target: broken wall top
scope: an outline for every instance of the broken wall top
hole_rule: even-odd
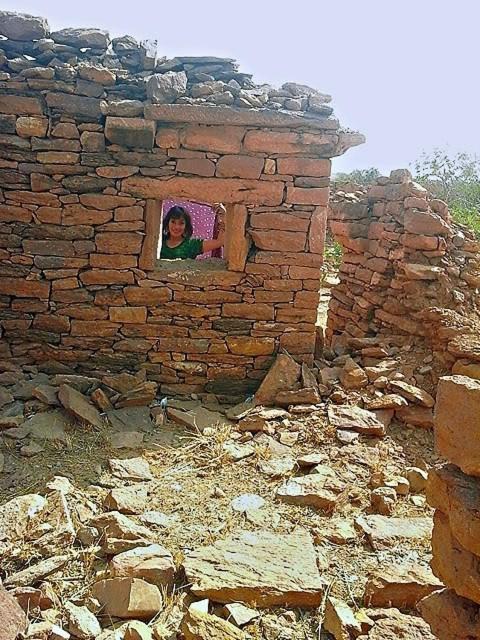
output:
[[[365,142],[361,134],[342,130],[330,104],[331,97],[305,85],[289,82],[276,89],[268,85],[255,85],[250,74],[240,72],[235,60],[210,56],[165,58],[157,56],[156,41],[138,42],[130,36],[110,39],[108,32],[95,28],[76,29],[71,27],[50,33],[47,19],[5,11],[0,13],[0,95],[14,83],[16,92],[45,91],[48,106],[54,110],[56,97],[47,92],[53,91],[83,96],[82,115],[94,121],[106,116],[137,117],[166,122],[300,128],[339,134],[338,141],[329,156],[341,155],[349,148]]]

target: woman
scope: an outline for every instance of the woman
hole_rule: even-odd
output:
[[[213,209],[216,215],[216,227],[218,231],[218,237],[210,240],[203,240],[199,238],[193,238],[193,229],[190,215],[183,206],[173,206],[168,212],[163,221],[162,245],[161,249],[160,259],[195,259],[198,255],[219,249],[224,245],[225,225],[224,216],[226,212],[225,207],[221,204],[216,204]]]

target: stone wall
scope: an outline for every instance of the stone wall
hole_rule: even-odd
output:
[[[94,29],[68,29],[49,34],[45,19],[0,13],[0,147],[0,321],[3,337],[0,357],[35,363],[60,362],[85,373],[145,368],[150,378],[161,383],[161,393],[189,393],[245,394],[256,387],[279,348],[285,348],[301,361],[313,362],[318,294],[329,190],[330,158],[363,141],[360,135],[343,132],[331,114],[330,97],[302,85],[287,82],[280,90],[257,85],[230,60],[214,58],[158,59],[152,46],[127,37],[111,40],[107,33]],[[227,207],[227,262],[156,263],[162,199],[174,197],[203,202],[224,202]]]
[[[408,170],[392,171],[389,178],[382,178],[364,194],[336,192],[329,210],[330,228],[336,240],[342,245],[343,257],[339,272],[340,283],[333,288],[328,316],[327,341],[333,343],[371,336],[399,334],[432,341],[434,350],[447,365],[452,366],[457,359],[475,362],[479,360],[478,348],[474,347],[478,330],[478,288],[480,281],[479,244],[470,231],[453,223],[446,204],[430,197],[426,190],[412,180]]]
[[[427,497],[431,506],[435,508],[432,542],[432,570],[447,588],[435,593],[420,602],[419,608],[438,640],[480,639],[480,520],[478,507],[480,496],[480,382],[463,376],[449,376],[439,380],[435,416],[435,438],[437,453],[449,462],[431,470],[427,487]]]

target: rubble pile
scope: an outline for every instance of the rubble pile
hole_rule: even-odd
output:
[[[419,607],[422,614],[439,640],[459,640],[480,637],[479,617],[480,611],[479,573],[478,569],[480,550],[478,531],[479,524],[478,503],[480,492],[480,453],[478,443],[480,424],[480,382],[465,376],[455,375],[442,378],[439,383],[435,416],[435,442],[438,452],[447,462],[432,469],[429,474],[427,489],[427,497],[431,506],[435,508],[432,542],[433,559],[431,564],[433,571],[447,588],[431,595],[420,602]]]
[[[331,97],[307,86],[288,81],[279,90],[267,85],[255,85],[251,74],[240,72],[236,60],[207,56],[165,58],[157,55],[157,41],[137,41],[129,35],[112,39],[106,31],[96,28],[68,28],[51,32],[47,20],[43,18],[3,11],[0,15],[0,65],[2,82],[18,76],[33,90],[50,88],[53,81],[69,83],[77,80],[77,94],[97,98],[105,95],[110,100],[124,100],[143,101],[149,98],[153,104],[171,104],[233,106],[240,108],[265,108],[278,111],[305,112],[311,115],[329,116],[334,111],[330,105]],[[124,116],[139,115],[139,106],[125,104],[117,107],[124,112],[115,115]]]
[[[434,400],[397,370],[387,394],[372,385],[340,391],[338,377],[351,371],[351,356],[341,356],[309,368],[282,352],[253,398],[233,407],[163,399],[144,375],[112,374],[99,379],[66,372],[47,374],[35,367],[2,363],[1,452],[0,483],[13,489],[20,481],[37,491],[11,497],[0,506],[0,534],[1,580],[0,597],[9,602],[9,640],[20,631],[30,638],[175,639],[246,638],[255,633],[268,639],[318,638],[319,624],[337,640],[384,638],[393,633],[408,640],[433,639],[426,624],[414,613],[417,602],[443,587],[427,567],[432,520],[424,495],[430,458],[408,455],[393,437],[395,411],[424,409]],[[81,480],[61,463],[74,442],[90,432],[102,434],[105,453],[90,475]],[[159,444],[173,424],[185,434],[174,449]],[[410,442],[430,434],[422,428],[408,435]],[[28,471],[17,459],[31,457],[34,466]],[[61,461],[46,472],[44,461]]]
[[[462,374],[462,367],[476,368],[478,364],[478,318],[477,297],[480,281],[479,244],[469,230],[452,222],[446,203],[431,198],[425,189],[413,181],[407,170],[395,170],[388,178],[382,177],[364,193],[358,190],[354,193],[336,191],[329,212],[330,228],[336,240],[342,245],[343,257],[339,273],[340,283],[333,288],[328,317],[327,342],[334,344],[353,338],[380,336],[411,336],[417,340],[427,339],[437,359],[449,371],[454,364]]]

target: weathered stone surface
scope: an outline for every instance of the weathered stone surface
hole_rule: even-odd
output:
[[[281,391],[286,391],[293,390],[298,383],[300,377],[301,369],[300,365],[293,360],[288,354],[279,354],[260,386],[255,395],[255,404],[268,405],[273,404],[277,395]]]
[[[70,556],[64,555],[57,555],[31,565],[26,569],[10,575],[4,582],[5,586],[11,587],[29,586],[35,584],[61,568],[68,562]]]
[[[113,475],[124,480],[139,481],[152,480],[153,476],[150,469],[149,463],[144,459],[140,457],[135,458],[123,459],[110,459],[109,464]]]
[[[147,488],[141,484],[137,486],[133,485],[111,489],[104,500],[104,506],[111,511],[118,511],[125,514],[136,514],[140,513],[145,509],[148,495]]]
[[[99,65],[87,64],[82,64],[77,67],[79,77],[85,80],[101,84],[107,86],[114,85],[116,80],[116,76],[111,70]]]
[[[391,381],[390,386],[393,391],[403,396],[410,401],[428,408],[433,408],[435,401],[430,394],[419,388],[402,381]]]
[[[409,406],[407,407],[403,407],[395,411],[395,415],[400,421],[410,425],[428,429],[432,429],[434,425],[434,418],[432,409],[426,407],[416,406]]]
[[[185,95],[187,86],[187,76],[184,71],[178,72],[169,71],[163,74],[154,74],[148,78],[146,85],[147,97],[151,100],[153,104],[166,104],[174,102],[180,96]]]
[[[434,591],[443,588],[442,584],[433,574],[429,567],[423,567],[417,564],[401,564],[383,567],[369,576],[365,587],[364,598],[364,604],[369,607],[394,607],[402,609],[414,609],[420,600]]]
[[[339,495],[345,488],[345,484],[340,480],[332,469],[324,465],[318,465],[315,469],[315,473],[304,476],[296,477],[291,479],[277,490],[276,496],[283,502],[308,506],[326,510],[333,510]]]
[[[162,598],[159,588],[138,578],[112,578],[97,582],[93,585],[92,594],[100,603],[104,614],[121,618],[132,618],[149,619],[156,615],[162,609]]]
[[[0,33],[11,40],[18,41],[23,41],[38,40],[47,37],[50,29],[48,23],[45,18],[34,16],[28,14],[5,11],[0,11]]]
[[[430,626],[433,633],[440,640],[471,640],[480,637],[480,609],[478,605],[465,598],[460,597],[453,590],[446,589],[432,593],[417,605],[422,616]]]
[[[138,578],[155,585],[162,589],[172,589],[175,571],[175,566],[172,556],[168,550],[157,544],[147,546],[135,549],[116,555],[109,564],[108,571],[110,576],[119,578],[124,577]]]
[[[430,631],[428,624],[418,617],[400,613],[397,609],[381,610],[380,618],[375,621],[375,624],[367,636],[358,636],[359,640],[437,640]],[[374,612],[375,610],[366,609],[367,613]]]
[[[440,379],[437,390],[437,401],[435,409],[434,421],[435,445],[438,453],[462,469],[465,474],[480,476],[480,382],[464,376],[449,376]]]
[[[71,46],[79,49],[84,48],[90,48],[103,50],[107,48],[109,43],[109,36],[107,32],[94,28],[67,28],[51,33],[50,36],[55,42],[62,44]]]
[[[60,386],[58,393],[58,399],[63,406],[79,420],[100,429],[104,426],[100,413],[86,397],[74,388],[65,384]]]
[[[353,634],[355,637],[361,634],[362,630],[361,624],[355,617],[354,613],[346,603],[336,598],[329,596],[326,601],[323,625],[326,631],[333,635],[336,640],[350,640]]]
[[[122,191],[141,198],[148,198],[167,199],[174,192],[178,198],[195,200],[210,201],[221,200],[224,204],[236,203],[241,204],[248,203],[252,205],[264,206],[269,205],[275,206],[281,203],[283,195],[283,184],[274,182],[232,178],[207,178],[185,177],[172,177],[167,181],[154,178],[132,176],[122,181]]]
[[[328,409],[328,416],[330,424],[334,426],[338,429],[343,429],[352,430],[361,433],[380,436],[385,435],[385,427],[383,423],[379,421],[377,417],[373,412],[365,410],[355,406],[334,406],[330,405]]]
[[[453,535],[466,550],[480,556],[480,515],[478,511],[478,505],[480,497],[480,479],[463,474],[458,468],[451,464],[447,464],[440,467],[431,469],[429,473],[427,485],[427,499],[430,505],[448,515],[450,527]]]
[[[28,624],[27,617],[15,598],[0,586],[0,614],[2,621],[2,640],[14,640],[21,634],[25,632]],[[0,13],[0,26],[2,17]]]
[[[71,421],[63,410],[53,410],[32,415],[22,426],[31,438],[42,441],[44,440],[66,444],[68,443],[68,436],[67,431],[70,426]]]
[[[85,640],[96,638],[101,632],[101,627],[95,615],[85,606],[78,606],[71,602],[66,602],[64,605],[68,618],[68,631],[78,638]]]
[[[263,158],[256,158],[251,156],[235,155],[223,155],[218,161],[216,165],[216,175],[220,177],[233,177],[253,179],[258,179],[263,169],[264,163]]]
[[[205,612],[197,611],[192,605],[187,612],[182,622],[181,629],[185,640],[247,640],[247,635],[237,627],[231,623],[216,616]]]
[[[387,548],[394,545],[401,539],[424,540],[429,538],[431,534],[433,524],[431,518],[425,517],[402,518],[377,515],[371,515],[367,516],[360,516],[355,523],[358,528],[365,533],[373,548],[378,549]]]
[[[102,101],[96,98],[73,95],[64,93],[48,93],[46,97],[47,104],[49,108],[56,110],[68,115],[90,117],[95,119],[100,118],[102,114],[101,109],[101,105]]]
[[[452,534],[448,516],[437,509],[434,515],[434,524],[432,536],[432,559],[431,564],[433,572],[447,587],[454,589],[458,595],[469,599],[480,605],[480,570],[478,557],[464,548]]]
[[[318,606],[322,599],[323,587],[317,567],[315,551],[310,537],[307,533],[299,531],[288,535],[274,535],[268,532],[244,532],[193,552],[183,562],[188,581],[192,584],[192,592],[199,596],[226,603],[238,601],[248,603],[256,602],[260,607],[280,604],[305,607]]]
[[[115,554],[151,544],[151,533],[148,528],[138,525],[126,516],[116,512],[109,512],[95,517],[88,523],[102,532],[102,549],[109,554]]]
[[[0,544],[5,541],[13,541],[21,538],[31,525],[36,516],[42,512],[47,503],[44,497],[37,494],[28,494],[11,499],[0,507]]]
[[[151,149],[153,148],[155,136],[155,122],[138,118],[125,118],[109,116],[106,118],[105,131],[105,135],[108,140],[113,143],[128,147]]]
[[[218,425],[223,424],[229,424],[229,421],[220,413],[215,411],[211,411],[203,407],[198,407],[188,411],[167,407],[167,415],[169,419],[177,423],[190,428],[201,433],[203,432],[205,428],[214,428]]]

